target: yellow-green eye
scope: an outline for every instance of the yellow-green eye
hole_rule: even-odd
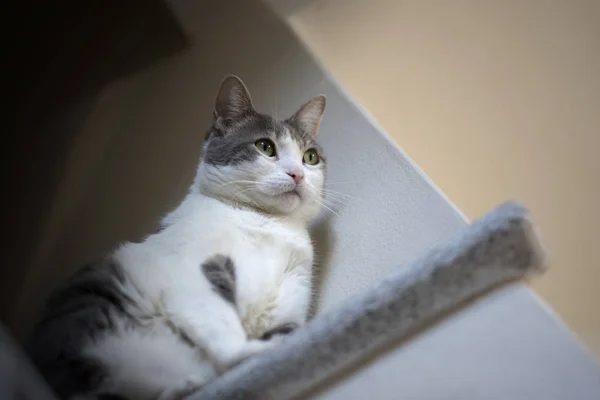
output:
[[[275,146],[274,144],[271,140],[267,139],[259,139],[259,140],[255,142],[255,145],[258,150],[262,153],[272,158],[275,154]]]
[[[304,163],[310,165],[315,165],[319,163],[319,157],[316,150],[314,149],[309,149],[304,153],[303,158]]]

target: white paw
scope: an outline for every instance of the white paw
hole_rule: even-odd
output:
[[[240,350],[226,359],[219,369],[219,372],[222,373],[229,369],[230,369],[242,362],[248,358],[251,357],[268,349],[276,346],[283,341],[284,337],[279,335],[268,340],[250,339],[245,344]]]
[[[269,348],[274,347],[279,345],[287,339],[287,335],[278,334],[273,336],[267,340],[260,340],[267,344],[267,348]]]
[[[200,389],[205,382],[204,378],[200,376],[189,376],[171,388],[166,389],[162,391],[157,400],[179,400],[183,399],[192,394],[199,389]]]
[[[267,340],[259,339],[252,339],[248,341],[248,345],[249,355],[256,354],[277,346],[284,341],[285,337],[284,335],[275,335]]]

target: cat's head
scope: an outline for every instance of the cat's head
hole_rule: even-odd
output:
[[[304,105],[290,118],[282,120],[257,112],[253,107],[249,93],[242,81],[234,76],[229,76],[222,82],[216,101],[212,127],[208,133],[195,185],[203,193],[228,201],[257,209],[270,214],[293,215],[308,219],[314,217],[320,208],[325,177],[325,160],[321,149],[315,139],[318,133],[319,124],[325,108],[325,97],[321,95],[315,97]]]

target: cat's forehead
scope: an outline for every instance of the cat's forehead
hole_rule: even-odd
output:
[[[287,120],[278,120],[270,116],[261,114],[256,114],[247,119],[238,129],[245,131],[244,134],[249,135],[257,139],[265,137],[269,137],[277,141],[288,139],[288,138],[297,143],[299,147],[304,149],[318,146],[316,140],[309,134],[301,130],[293,121]]]
[[[321,161],[319,165],[323,166],[325,159],[322,154],[321,148],[312,135],[302,131],[293,120],[278,120],[267,115],[253,114],[234,124],[227,127],[226,131],[211,133],[207,135],[207,144],[203,158],[206,163],[216,165],[234,165],[246,162],[251,162],[257,159],[260,153],[255,148],[255,141],[266,138],[271,139],[279,150],[285,148],[290,149],[290,145],[297,148],[293,150],[302,153],[311,148],[317,149]]]

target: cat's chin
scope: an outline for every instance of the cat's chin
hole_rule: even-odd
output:
[[[302,199],[299,193],[295,190],[278,195],[274,200],[279,211],[286,214],[290,214],[299,209],[302,203]]]
[[[292,214],[296,211],[301,208],[302,204],[302,199],[300,194],[295,190],[286,192],[275,195],[265,196],[260,203],[262,203],[265,210],[271,213],[276,214]]]

